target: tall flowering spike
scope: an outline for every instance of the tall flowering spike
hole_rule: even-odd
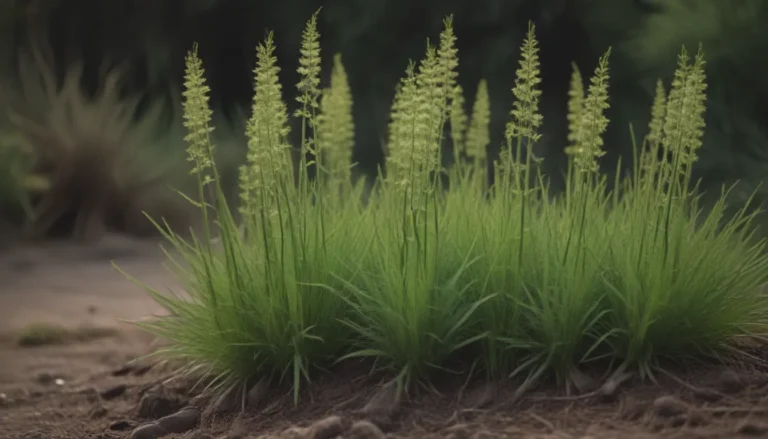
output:
[[[282,98],[282,89],[278,79],[279,68],[274,54],[275,48],[272,32],[257,49],[257,64],[254,72],[256,80],[254,84],[255,92],[252,107],[252,114],[247,124],[246,130],[248,141],[247,162],[240,175],[241,197],[244,203],[243,209],[251,211],[260,206],[250,205],[246,202],[255,202],[268,203],[267,197],[274,193],[277,184],[284,178],[290,178],[292,168],[287,137],[289,133],[287,108]]]
[[[419,70],[416,76],[418,92],[422,97],[420,100],[414,128],[414,144],[418,152],[413,159],[420,176],[428,175],[429,173],[437,170],[440,145],[439,141],[442,134],[442,124],[447,106],[447,97],[443,92],[443,80],[444,76],[437,49],[428,43],[426,56],[419,65]]]
[[[678,62],[678,68],[675,73],[668,99],[664,131],[663,147],[671,156],[676,157],[679,167],[677,171],[684,172],[691,166],[696,159],[696,153],[702,144],[701,138],[703,134],[705,123],[704,117],[706,96],[706,81],[704,68],[705,62],[701,46],[692,64],[685,48],[682,49]]]
[[[439,37],[439,45],[437,51],[437,56],[442,85],[442,92],[446,99],[452,99],[455,95],[455,89],[457,85],[458,71],[457,73],[458,63],[458,50],[456,47],[456,37],[453,28],[453,17],[452,15],[445,18],[443,23],[444,28]]]
[[[567,119],[569,123],[569,130],[567,140],[570,145],[574,145],[578,143],[578,123],[583,113],[585,97],[583,78],[575,62],[572,66],[572,73],[569,91],[568,110]]]
[[[662,141],[662,137],[667,103],[666,92],[662,81],[658,79],[656,86],[655,94],[651,112],[651,119],[649,123],[649,132],[647,138],[648,144],[657,144]]]
[[[640,166],[647,172],[656,172],[659,168],[659,152],[663,139],[663,130],[666,113],[667,100],[665,88],[662,81],[658,80],[656,86],[655,94],[651,112],[651,118],[648,126],[649,130],[646,139],[648,149],[643,151],[640,158],[641,161]],[[662,162],[661,167],[667,166],[667,164]]]
[[[596,173],[599,169],[597,159],[606,153],[602,149],[603,141],[602,136],[608,125],[608,120],[604,113],[609,108],[608,97],[608,86],[609,78],[608,61],[610,54],[610,48],[600,59],[597,67],[591,79],[583,111],[576,130],[577,143],[565,151],[573,157],[576,170],[582,173]]]
[[[347,75],[343,65],[341,55],[335,54],[329,88],[325,90],[322,96],[320,106],[320,113],[318,117],[318,128],[319,144],[327,157],[324,163],[327,170],[333,177],[343,181],[349,181],[354,139],[354,126],[352,110],[352,97]]]
[[[406,71],[406,76],[401,81],[397,89],[390,114],[389,135],[387,144],[388,148],[387,167],[387,177],[397,185],[407,185],[410,181],[410,175],[409,171],[416,151],[414,147],[414,126],[416,122],[416,116],[421,106],[421,98],[417,84],[414,64],[410,63]]]
[[[535,26],[530,22],[528,31],[522,47],[520,66],[517,71],[513,93],[516,99],[511,114],[512,120],[507,124],[506,135],[507,139],[519,138],[526,138],[534,142],[540,138],[538,131],[543,119],[539,111],[539,104],[541,92],[538,87],[541,82],[538,43],[535,36]]]
[[[456,85],[453,90],[451,102],[450,117],[451,137],[453,144],[454,154],[457,158],[459,152],[465,150],[465,134],[467,127],[467,115],[464,109],[465,103],[462,86]]]
[[[210,138],[210,133],[214,131],[210,124],[212,112],[209,106],[209,95],[210,89],[206,84],[202,62],[198,54],[198,45],[195,43],[186,58],[186,66],[183,99],[183,111],[184,125],[187,130],[187,134],[184,139],[188,144],[188,160],[194,164],[190,174],[198,174],[202,176],[202,180],[205,185],[212,180],[210,174],[206,174],[205,170],[213,166],[213,145]]]
[[[319,107],[320,87],[321,57],[321,51],[319,42],[320,36],[317,27],[318,10],[311,17],[307,23],[302,38],[302,43],[300,51],[299,66],[297,70],[300,76],[300,81],[297,85],[299,93],[297,100],[301,105],[295,114],[299,117],[303,117],[310,120],[313,116],[313,111]]]
[[[484,79],[479,82],[475,99],[473,105],[470,122],[466,137],[467,153],[474,158],[477,163],[481,163],[486,160],[487,152],[487,147],[490,143],[490,104],[487,81]]]

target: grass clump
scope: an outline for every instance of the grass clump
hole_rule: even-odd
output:
[[[634,370],[650,378],[663,361],[710,358],[736,352],[735,338],[764,334],[768,323],[768,304],[760,289],[768,280],[768,262],[763,241],[752,241],[751,214],[726,220],[722,205],[703,214],[690,174],[701,139],[706,85],[701,51],[691,60],[684,50],[669,93],[660,85],[649,136],[637,150],[634,173],[626,178],[618,174],[612,191],[599,171],[609,99],[609,51],[602,56],[586,87],[579,71],[574,69],[569,105],[568,168],[566,192],[552,197],[532,151],[541,134],[538,48],[533,24],[526,36],[513,93],[516,100],[506,132],[507,143],[494,167],[500,177],[489,191],[485,186],[489,117],[487,87],[481,82],[471,116],[463,114],[463,97],[457,84],[455,38],[449,18],[436,46],[428,43],[425,58],[409,65],[395,95],[391,112],[386,175],[381,176],[374,196],[364,204],[348,173],[352,140],[351,100],[340,58],[336,56],[330,89],[320,91],[316,15],[307,25],[300,57],[299,109],[293,116],[301,119],[303,156],[296,172],[291,164],[287,107],[282,100],[272,34],[258,48],[255,95],[248,127],[249,158],[241,170],[240,229],[223,194],[214,160],[211,119],[202,64],[194,48],[187,60],[185,111],[190,155],[201,200],[213,193],[213,205],[196,202],[203,215],[217,220],[200,237],[185,240],[167,227],[162,228],[182,259],[175,266],[186,287],[186,296],[150,292],[172,314],[140,325],[172,342],[164,353],[189,361],[191,370],[203,370],[216,376],[219,386],[249,382],[264,377],[290,380],[298,400],[300,384],[311,379],[313,371],[350,358],[369,358],[396,377],[401,392],[430,379],[436,371],[481,370],[493,379],[522,379],[519,395],[551,376],[568,389],[581,389],[583,370],[593,364],[609,365],[609,371]],[[460,164],[449,190],[440,184],[444,125],[448,123],[454,146],[475,160]],[[317,179],[308,178],[307,167],[319,163]],[[221,245],[213,247],[212,237],[219,236]]]
[[[183,150],[172,151],[167,141],[159,142],[158,135],[166,105],[158,101],[150,102],[146,109],[141,108],[141,95],[122,96],[121,89],[125,79],[124,70],[119,68],[107,68],[93,96],[83,86],[84,65],[80,59],[64,70],[62,79],[51,47],[46,41],[47,32],[31,23],[26,46],[20,53],[17,74],[2,91],[0,98],[5,105],[0,120],[3,130],[0,146],[0,165],[4,174],[0,183],[0,191],[15,194],[10,201],[23,209],[23,215],[15,215],[17,222],[25,225],[27,233],[34,237],[67,236],[88,240],[101,238],[108,230],[116,229],[140,234],[142,227],[133,220],[146,223],[141,213],[146,209],[158,214],[177,214],[177,197],[168,198],[163,186],[171,179],[172,163]],[[5,214],[6,200],[0,200]]]

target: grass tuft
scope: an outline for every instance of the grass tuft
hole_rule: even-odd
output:
[[[631,177],[618,175],[611,191],[599,169],[609,104],[609,51],[601,57],[585,91],[581,73],[574,68],[569,103],[569,163],[566,192],[556,197],[549,195],[547,178],[532,169],[537,160],[532,152],[541,135],[539,51],[533,24],[526,35],[513,91],[515,99],[502,156],[493,166],[503,175],[488,192],[485,156],[489,135],[487,86],[481,81],[470,118],[463,114],[463,100],[456,79],[457,56],[451,18],[446,19],[437,46],[428,43],[424,58],[409,65],[397,89],[391,111],[386,175],[382,175],[371,199],[362,204],[349,180],[352,138],[351,100],[340,56],[335,57],[330,89],[319,89],[320,52],[315,13],[307,25],[301,49],[299,95],[302,148],[310,156],[292,173],[287,108],[283,100],[272,34],[258,48],[254,101],[246,132],[249,140],[248,160],[241,170],[241,226],[236,225],[215,168],[204,69],[193,47],[187,60],[185,105],[190,157],[195,165],[200,200],[212,192],[214,205],[193,201],[204,215],[215,219],[199,238],[184,240],[167,227],[161,228],[182,258],[175,266],[187,292],[180,296],[150,292],[171,314],[140,325],[172,342],[164,353],[190,362],[189,370],[202,370],[215,375],[218,387],[266,378],[290,382],[297,403],[300,389],[317,371],[349,358],[367,358],[396,377],[399,393],[429,381],[437,371],[481,370],[493,379],[521,379],[518,397],[544,379],[555,378],[567,391],[580,390],[585,367],[608,367],[608,372],[635,371],[651,379],[662,362],[710,359],[738,353],[734,339],[765,334],[768,323],[768,302],[761,289],[768,281],[768,260],[764,241],[753,239],[753,215],[743,211],[733,219],[724,215],[726,191],[714,209],[700,210],[690,171],[701,143],[706,84],[702,50],[691,59],[683,49],[670,91],[660,81],[649,134],[637,152]],[[439,181],[444,128],[448,122],[454,147],[465,148],[476,164],[468,171],[449,174],[459,182],[446,189]],[[309,179],[305,168],[319,162],[318,179]],[[213,235],[220,236],[220,246],[210,244]]]

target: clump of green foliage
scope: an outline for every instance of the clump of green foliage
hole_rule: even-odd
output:
[[[146,110],[140,111],[140,96],[124,96],[121,92],[125,71],[117,68],[106,70],[97,92],[92,96],[83,88],[83,63],[75,63],[67,68],[63,78],[59,80],[52,49],[45,39],[46,33],[39,28],[29,30],[28,45],[19,55],[16,82],[9,78],[10,87],[4,87],[2,99],[5,104],[2,119],[3,136],[0,140],[0,164],[3,168],[0,191],[11,195],[0,194],[3,212],[15,206],[24,213],[13,215],[16,222],[26,224],[27,231],[35,237],[63,234],[82,239],[98,239],[109,229],[128,230],[133,217],[143,221],[142,210],[154,210],[156,214],[174,213],[175,197],[163,201],[163,186],[169,179],[169,172],[176,157],[167,142],[158,142],[161,117],[167,106],[153,101]],[[165,210],[152,209],[150,205],[160,199]],[[177,149],[176,154],[183,153],[183,149]]]
[[[724,221],[723,202],[703,214],[690,190],[691,168],[701,143],[706,84],[701,50],[692,59],[684,49],[669,89],[660,82],[648,138],[636,149],[635,172],[627,178],[618,175],[612,192],[598,169],[607,122],[610,50],[603,55],[586,85],[574,70],[570,100],[567,190],[559,197],[550,197],[546,179],[535,168],[532,147],[541,137],[539,50],[532,24],[525,39],[514,88],[515,103],[506,132],[507,144],[495,166],[502,177],[487,191],[484,149],[488,142],[487,90],[481,85],[472,116],[458,114],[456,38],[449,18],[437,44],[428,44],[424,59],[408,66],[392,105],[386,173],[370,201],[361,204],[359,187],[350,183],[351,105],[340,58],[336,58],[330,90],[319,90],[320,51],[315,15],[306,26],[300,58],[299,109],[293,116],[301,119],[303,160],[294,176],[290,155],[288,114],[281,93],[272,34],[258,48],[254,101],[248,125],[248,162],[241,168],[240,230],[225,199],[215,163],[208,89],[196,47],[188,54],[184,100],[189,157],[198,180],[198,199],[214,194],[212,205],[194,201],[206,218],[215,216],[217,227],[206,226],[203,236],[185,240],[167,226],[162,229],[182,259],[175,264],[187,295],[175,296],[148,290],[172,314],[140,325],[172,342],[163,353],[188,361],[191,370],[211,372],[220,386],[250,382],[261,377],[291,380],[298,400],[300,384],[311,379],[313,371],[350,358],[370,358],[396,376],[401,392],[430,377],[435,371],[464,366],[482,370],[494,379],[521,378],[520,394],[550,376],[569,389],[580,386],[583,369],[593,363],[610,364],[614,371],[633,370],[651,378],[662,361],[717,357],[737,352],[732,342],[739,337],[765,333],[768,322],[768,300],[760,290],[768,280],[768,258],[763,251],[765,243],[750,241],[752,217],[744,212]],[[439,183],[442,137],[448,122],[454,142],[476,159],[449,190]],[[307,178],[306,167],[317,162],[321,171],[315,180]],[[222,245],[211,244],[215,234]]]

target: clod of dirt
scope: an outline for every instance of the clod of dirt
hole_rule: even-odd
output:
[[[344,421],[340,416],[330,416],[314,423],[310,426],[305,436],[308,439],[332,439],[342,434],[345,430]]]
[[[119,397],[126,393],[127,387],[125,384],[119,384],[108,388],[100,392],[100,396],[105,400],[111,400]]]
[[[499,386],[491,383],[485,383],[473,389],[462,397],[462,405],[469,408],[476,409],[485,408],[493,402],[498,393]]]
[[[736,433],[747,436],[762,436],[768,433],[768,424],[761,422],[753,420],[745,420],[737,425],[736,429]]]
[[[729,369],[722,372],[719,377],[719,387],[723,392],[728,393],[737,393],[741,391],[745,388],[746,384],[740,375],[736,372]]]
[[[139,403],[138,412],[138,416],[143,418],[156,419],[170,414],[177,410],[181,407],[181,403],[178,399],[169,397],[161,389],[157,388],[148,391],[143,395]]]
[[[655,399],[652,405],[653,413],[660,418],[670,418],[687,414],[689,411],[689,406],[673,396],[663,396]]]
[[[344,434],[345,439],[383,439],[387,437],[382,430],[372,422],[365,420],[361,420],[353,423],[349,430]]]
[[[163,436],[170,434],[165,429],[156,422],[151,423],[142,425],[133,430],[130,436],[130,439],[156,439]]]
[[[125,365],[111,372],[112,376],[116,377],[120,377],[125,376],[129,374],[135,370],[135,367],[131,365]]]
[[[132,422],[127,420],[119,420],[114,422],[109,425],[108,429],[114,431],[124,431],[129,430],[135,428],[135,423]]]
[[[153,365],[152,364],[149,364],[145,365],[136,367],[132,374],[135,376],[140,377],[144,375],[152,369]]]
[[[257,407],[265,400],[268,395],[269,387],[269,380],[263,377],[248,391],[246,397],[246,401],[247,407],[253,408]]]
[[[200,420],[201,415],[199,409],[195,407],[187,407],[176,413],[164,417],[156,421],[163,429],[170,433],[183,433],[191,430],[196,427]]]
[[[398,390],[397,381],[393,380],[382,386],[373,396],[361,411],[362,414],[370,416],[388,418],[397,413],[400,408],[401,399]]]

